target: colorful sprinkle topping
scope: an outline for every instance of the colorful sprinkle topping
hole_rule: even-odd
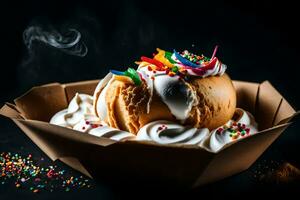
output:
[[[139,69],[143,67],[147,67],[148,71],[155,73],[159,72],[163,72],[171,77],[178,76],[179,79],[183,79],[188,80],[190,76],[196,76],[205,77],[209,76],[222,75],[226,69],[226,65],[223,64],[215,57],[218,47],[217,45],[214,50],[211,58],[206,57],[203,55],[200,56],[189,52],[186,50],[180,53],[175,50],[172,52],[170,52],[157,48],[157,54],[153,54],[153,58],[142,56],[140,62],[134,62],[139,65]],[[111,70],[111,73],[121,76],[125,76],[129,77],[133,80],[136,85],[140,85],[144,77],[132,68],[128,68],[128,70],[124,72],[115,70]],[[155,79],[155,78],[151,76],[150,79]]]
[[[182,56],[174,50],[174,54],[175,56],[180,62],[181,63],[184,65],[196,68],[198,67],[202,67],[198,64],[196,64],[188,59]]]
[[[220,135],[225,134],[227,132],[229,132],[229,136],[230,136],[232,140],[235,140],[241,137],[245,137],[250,135],[250,128],[245,125],[245,124],[233,122],[229,127],[226,125],[217,129],[216,133]]]
[[[69,173],[64,170],[59,169],[56,165],[44,166],[42,164],[43,158],[38,160],[33,160],[31,153],[24,157],[18,154],[14,154],[9,152],[2,152],[0,155],[0,182],[2,185],[13,182],[16,188],[21,189],[26,189],[34,193],[39,193],[43,191],[48,191],[52,192],[57,190],[69,192],[71,190],[82,188],[88,188],[92,187],[89,179],[86,179],[82,176],[75,176]]]
[[[210,59],[209,58],[204,56],[204,55],[199,56],[191,53],[186,50],[184,51],[180,54],[183,58],[184,58],[189,60],[190,62],[195,63],[198,65],[208,64],[206,63],[210,61]]]
[[[99,123],[94,123],[91,121],[85,120],[85,124],[81,127],[82,130],[86,130],[90,128],[88,127],[95,128],[102,127],[103,125]]]
[[[163,124],[157,128],[157,133],[158,133],[168,128],[166,125]]]
[[[153,56],[155,57],[149,58],[144,56],[140,57],[142,62],[137,63],[142,67],[148,66],[148,71],[163,71],[171,77],[177,75],[181,78],[187,79],[186,76],[203,76],[216,75],[223,74],[227,67],[221,63],[215,56],[218,48],[218,46],[216,46],[212,55],[212,58],[205,57],[204,54],[200,56],[189,52],[186,50],[180,53],[175,50],[174,49],[173,53],[157,48],[158,53]],[[149,68],[150,64],[152,66]]]

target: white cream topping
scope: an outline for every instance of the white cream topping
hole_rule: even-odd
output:
[[[136,139],[136,140],[140,140],[153,141],[162,144],[170,144],[177,143],[194,145],[198,145],[203,139],[209,135],[209,131],[207,128],[199,129],[191,127],[181,125],[173,122],[161,120],[162,121],[155,121],[148,124],[141,128],[137,134]]]
[[[152,85],[154,84],[152,79],[151,78],[152,75],[153,77],[153,73],[152,72],[151,76],[150,75],[151,74],[147,73],[145,69],[140,69],[139,72],[145,81],[147,85],[147,90],[148,88],[149,94],[150,94],[149,99],[147,103],[147,113],[151,112],[150,111],[150,107],[153,95],[154,86]]]
[[[112,73],[108,73],[99,83],[96,88],[94,94],[94,102],[95,100],[94,104],[95,112],[97,112],[97,115],[103,120],[106,118],[107,114],[107,109],[105,97],[106,95],[107,89],[113,79],[112,80],[113,75]],[[99,95],[98,99],[97,96],[97,95]],[[100,95],[98,94],[100,91]]]
[[[193,105],[195,105],[196,100],[195,96],[193,92],[187,85],[184,81],[179,80],[177,76],[171,77],[170,76],[163,74],[165,75],[159,75],[155,76],[154,85],[155,90],[161,98],[163,102],[167,105],[171,112],[178,120],[182,120],[183,121],[188,118],[188,117]]]
[[[93,100],[92,96],[77,93],[70,103],[67,109],[58,112],[51,118],[50,123],[87,133],[95,136],[109,138],[115,140],[138,140],[153,141],[162,144],[175,144],[175,143],[191,145],[196,145],[205,149],[211,152],[215,152],[216,153],[234,143],[258,132],[257,124],[251,114],[239,108],[236,109],[235,118],[230,120],[224,125],[209,132],[208,128],[203,128],[199,129],[164,120],[155,121],[147,124],[139,130],[136,136],[131,133],[110,127],[96,116],[93,109]]]
[[[134,139],[135,137],[135,135],[131,133],[124,131],[119,130],[108,126],[101,126],[103,127],[98,127],[90,130],[89,133],[90,134],[99,137],[111,138],[110,139],[118,141],[123,140]]]
[[[91,118],[87,120],[82,120],[77,124],[72,129],[83,132],[99,137],[103,137],[118,141],[121,140],[129,139],[136,136],[134,134],[124,131],[113,128],[109,126],[98,118],[94,116],[94,117],[92,120]]]
[[[57,113],[51,118],[50,123],[55,124],[62,126],[68,127],[72,127],[76,124],[80,122],[80,120],[85,118],[85,117],[90,115],[94,115],[93,104],[93,100],[92,96],[84,94],[80,94],[76,93],[76,94],[69,104],[68,108]]]
[[[65,127],[72,128],[72,126],[68,124],[65,118],[66,114],[68,113],[68,109],[63,109],[65,110],[62,110],[58,112],[51,118],[50,123],[50,124],[54,124]]]
[[[193,71],[193,69],[186,69],[188,74],[192,76],[199,76],[203,78],[210,76],[213,76],[220,75],[220,76],[224,74],[227,68],[227,66],[219,61],[220,60],[217,60],[213,68],[205,71],[206,72],[202,75],[200,75]]]
[[[136,139],[137,140],[153,141],[162,144],[172,144],[177,143],[184,144],[197,145],[211,152],[217,153],[223,149],[234,143],[258,132],[257,124],[251,114],[237,107],[236,111],[237,119],[228,121],[225,125],[211,131],[211,132],[206,128],[201,128],[199,129],[181,125],[173,122],[160,120],[161,121],[155,121],[148,124],[141,128],[137,134]],[[229,128],[237,130],[238,125],[241,127],[240,131],[233,134],[232,133]],[[242,130],[246,130],[249,129],[248,132],[243,132]],[[218,132],[222,127],[223,131]]]
[[[258,132],[257,125],[255,121],[253,116],[248,112],[243,110],[244,109],[237,108],[235,112],[238,117],[239,118],[234,121],[235,120],[229,120],[225,125],[211,131],[211,136],[204,141],[202,145],[202,147],[203,147],[213,152],[218,152],[233,143],[237,141],[245,138]],[[241,131],[236,131],[234,134],[232,130],[238,130],[239,125],[241,130],[243,130],[248,129],[248,133],[246,130],[242,136]],[[230,128],[232,129],[227,129]]]
[[[79,94],[77,93],[70,103],[67,109],[60,111],[53,116],[50,121],[50,124],[53,124],[73,129],[79,131],[87,133],[95,136],[109,138],[113,140],[123,140],[136,136],[128,132],[123,131],[107,126],[107,124],[99,119],[94,113],[93,104],[93,97],[89,95],[83,94]]]
[[[89,133],[91,130],[100,126],[101,127],[105,125],[107,125],[102,121],[100,121],[100,119],[94,115],[92,115],[87,117],[86,117],[72,127],[75,130],[87,133]]]
[[[156,71],[156,73],[147,69],[147,67],[139,67],[138,71],[146,81],[150,92],[150,99],[152,98],[153,90],[160,96],[162,101],[167,105],[171,113],[179,120],[183,122],[187,119],[192,108],[192,107],[198,103],[195,91],[192,90],[185,81],[181,80],[178,76],[171,77],[164,72]],[[150,104],[148,101],[148,107]]]

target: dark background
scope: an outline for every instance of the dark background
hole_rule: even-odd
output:
[[[270,81],[294,108],[300,109],[299,74],[299,20],[297,6],[289,1],[281,1],[277,3],[265,0],[261,1],[242,1],[238,2],[230,1],[225,2],[217,1],[173,1],[165,2],[153,1],[107,1],[103,2],[83,1],[10,1],[0,5],[1,38],[1,58],[0,97],[1,105],[6,101],[12,102],[14,98],[36,85],[53,82],[68,82],[101,78],[112,68],[126,68],[130,66],[135,67],[134,62],[142,55],[150,56],[154,52],[156,47],[168,50],[176,49],[181,50],[187,49],[196,53],[203,53],[210,56],[215,45],[220,45],[217,55],[228,67],[227,73],[234,79],[255,82]],[[254,171],[260,166],[272,161],[281,162],[288,162],[299,168],[300,164],[299,153],[300,138],[299,133],[299,120],[296,120],[248,171],[211,185],[191,191],[179,191],[164,185],[162,189],[149,189],[149,185],[138,188],[130,188],[130,179],[126,187],[111,186],[104,182],[98,183],[94,190],[77,191],[72,193],[40,194],[41,198],[51,198],[55,194],[59,197],[76,199],[91,196],[102,198],[123,197],[138,197],[138,191],[148,191],[150,196],[156,197],[157,192],[166,191],[164,195],[181,196],[203,195],[222,196],[239,196],[262,192],[266,195],[296,193],[300,181],[289,183],[272,183],[253,178]],[[88,48],[88,54],[84,57],[73,56],[46,45],[38,43],[34,45],[30,54],[22,39],[22,32],[31,25],[64,31],[70,28],[75,28],[82,33],[82,39]],[[1,118],[0,151],[17,151],[32,152],[35,156],[43,155],[27,137],[9,120]],[[0,184],[0,199],[23,196],[29,199],[31,194],[10,188],[4,190]]]

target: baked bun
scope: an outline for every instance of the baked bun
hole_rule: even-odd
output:
[[[200,71],[196,68],[180,68],[179,64],[173,64],[168,67],[166,61],[160,59],[154,60],[144,58],[136,71],[131,69],[121,73],[113,71],[100,81],[94,93],[94,107],[96,115],[110,126],[136,134],[142,127],[150,122],[158,120],[165,120],[177,122],[185,125],[189,125],[197,128],[201,128],[205,127],[211,130],[224,124],[231,119],[235,111],[236,105],[236,93],[230,77],[225,72],[226,66],[219,62],[216,58],[207,63]],[[163,62],[164,70],[158,65]],[[154,63],[158,60],[161,63]]]
[[[194,106],[187,121],[187,123],[198,128],[206,127],[211,130],[224,124],[231,119],[234,114],[236,107],[236,92],[232,82],[229,76],[226,73],[220,76],[215,76],[203,78],[196,78],[190,82],[191,84],[197,92],[197,96],[199,100],[198,106]]]

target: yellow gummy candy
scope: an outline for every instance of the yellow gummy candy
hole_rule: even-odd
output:
[[[158,52],[154,57],[154,59],[159,61],[165,65],[171,68],[173,67],[173,64],[169,62],[169,60],[165,58],[165,51],[158,48],[156,49]]]
[[[116,80],[121,81],[126,83],[130,83],[134,84],[134,83],[131,78],[126,76],[114,75],[115,79]]]

